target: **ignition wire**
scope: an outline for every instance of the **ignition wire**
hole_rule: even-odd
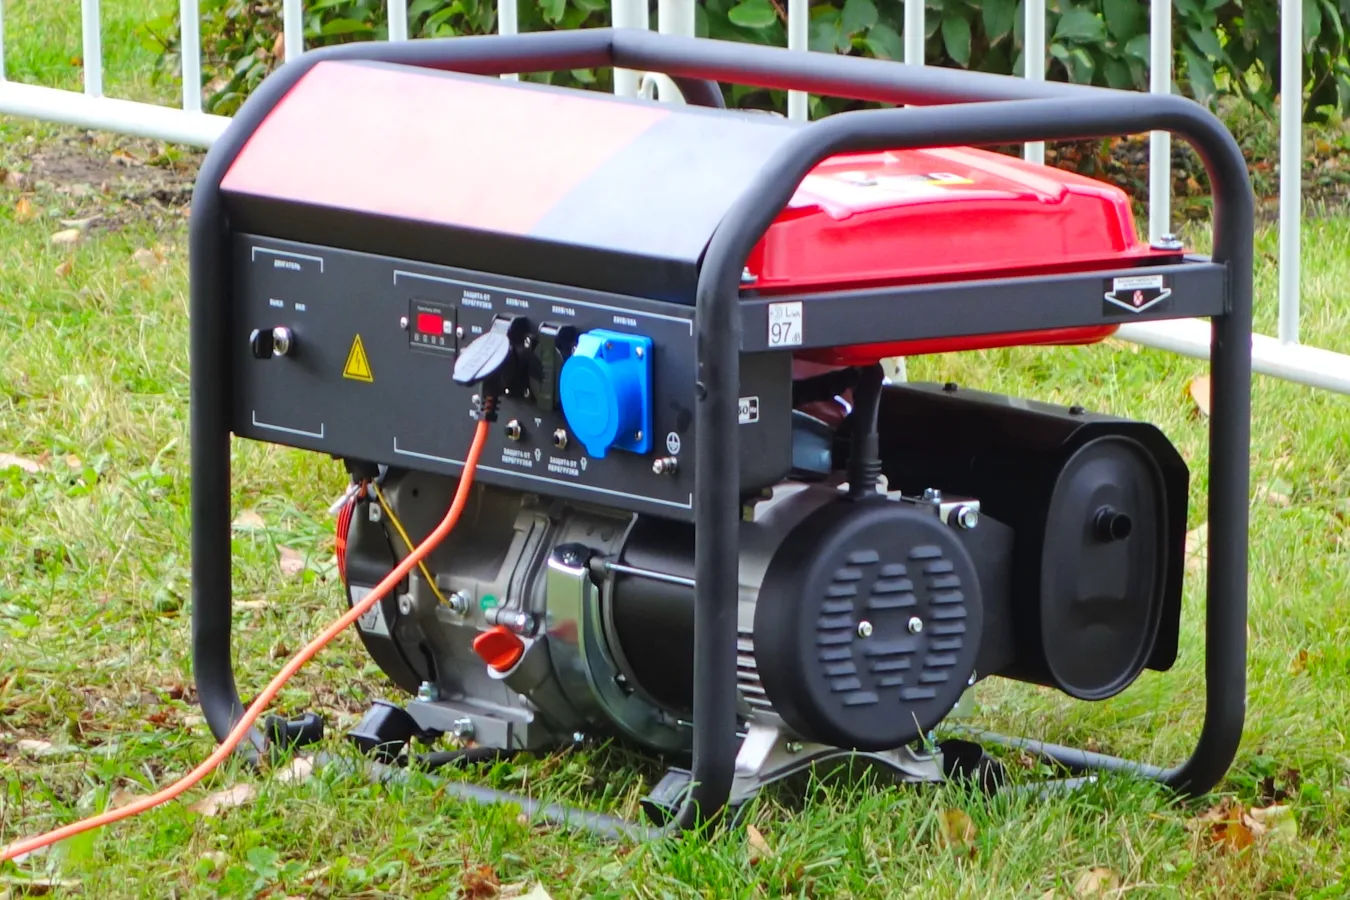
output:
[[[488,416],[480,419],[450,508],[441,522],[425,540],[396,566],[370,593],[293,657],[253,701],[239,721],[211,755],[183,778],[160,791],[114,810],[110,810],[31,838],[19,840],[0,850],[1,863],[33,852],[84,832],[136,815],[177,797],[195,785],[228,758],[266,707],[295,672],[340,633],[382,599],[447,536],[457,523],[466,504],[480,455],[484,448],[489,431]]]

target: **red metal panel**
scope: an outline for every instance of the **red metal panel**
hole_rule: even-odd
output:
[[[507,234],[525,234],[562,198],[642,133],[669,115],[669,108],[617,103],[579,92],[508,89],[494,82],[362,63],[323,62],[315,66],[277,106],[251,138],[221,184],[224,191],[444,225],[454,225]]]

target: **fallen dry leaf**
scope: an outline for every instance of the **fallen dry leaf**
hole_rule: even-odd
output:
[[[96,215],[80,219],[65,219],[59,220],[64,227],[82,230],[86,228],[101,217]]]
[[[462,896],[469,900],[489,900],[496,897],[499,893],[500,883],[493,867],[487,864],[472,866],[466,865],[461,875],[461,884]]]
[[[1205,416],[1210,416],[1211,400],[1211,380],[1209,375],[1202,375],[1191,381],[1188,387],[1188,392],[1200,413]]]
[[[1290,674],[1296,675],[1301,674],[1306,670],[1309,657],[1308,649],[1302,647],[1297,653],[1291,662],[1289,668]]]
[[[302,554],[292,548],[281,546],[279,550],[279,567],[283,574],[289,576],[297,575],[305,569],[305,560]]]
[[[1251,846],[1259,838],[1265,835],[1267,827],[1248,814],[1241,803],[1232,798],[1226,798],[1217,805],[1191,821],[1192,827],[1208,831],[1212,843],[1234,851],[1241,851]]]
[[[22,173],[15,171],[8,171],[4,177],[4,183],[7,187],[16,188],[21,187],[24,183],[25,177]]]
[[[79,469],[83,467],[83,462],[79,457],[73,454],[69,454],[65,456],[64,460],[67,466],[72,469]]]
[[[79,229],[72,228],[59,231],[52,235],[51,242],[58,245],[68,245],[73,244],[79,241],[82,233]]]
[[[265,523],[261,515],[253,510],[244,510],[236,517],[232,523],[232,527],[237,530],[257,530],[265,528]]]
[[[42,465],[37,461],[23,457],[8,453],[0,453],[0,470],[16,467],[30,473],[39,473],[42,469]]]
[[[1251,820],[1265,829],[1265,836],[1269,839],[1296,839],[1298,835],[1298,826],[1292,807],[1285,805],[1274,805],[1266,807],[1249,809],[1248,814]]]
[[[211,794],[188,806],[190,810],[204,816],[212,817],[224,810],[244,805],[252,800],[256,795],[256,787],[249,783],[242,783],[228,789]]]
[[[267,600],[261,599],[254,600],[234,601],[232,605],[236,609],[254,610],[266,608],[269,604]]]
[[[1282,507],[1288,507],[1292,505],[1292,499],[1290,495],[1291,488],[1287,483],[1279,481],[1269,484],[1262,484],[1256,488],[1255,497],[1258,501],[1264,501]]]
[[[939,816],[939,827],[940,835],[943,846],[955,849],[962,849],[971,844],[976,836],[976,829],[970,817],[963,811],[956,809],[949,809],[942,812]]]
[[[51,755],[57,752],[54,743],[44,740],[24,739],[16,742],[16,746],[21,752],[31,756],[39,757]]]
[[[1074,896],[1078,898],[1092,898],[1112,896],[1119,890],[1119,878],[1111,869],[1102,867],[1094,867],[1081,872],[1075,882],[1073,888]]]
[[[496,900],[552,900],[551,896],[541,884],[535,884],[531,890],[528,882],[503,885]]]
[[[748,859],[752,865],[773,855],[772,851],[762,834],[753,824],[747,824],[747,831],[749,848]]]
[[[276,775],[276,780],[282,783],[293,783],[302,782],[309,778],[313,771],[315,764],[313,759],[309,757],[296,757],[293,761]]]
[[[62,278],[70,277],[69,276],[73,270],[73,260],[66,260],[54,268],[54,274]]]
[[[161,266],[165,262],[164,258],[151,249],[142,248],[135,251],[132,257],[134,262],[143,268],[151,269]]]
[[[30,199],[26,197],[21,197],[14,206],[14,218],[16,222],[22,224],[30,221],[35,217],[36,212]]]

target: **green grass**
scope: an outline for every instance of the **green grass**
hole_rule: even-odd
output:
[[[1070,897],[1085,870],[1110,868],[1131,897],[1341,897],[1350,887],[1350,399],[1259,377],[1254,385],[1249,719],[1240,756],[1219,793],[1258,808],[1285,794],[1298,828],[1237,852],[1187,825],[1218,800],[1181,805],[1154,786],[1116,777],[1067,796],[980,798],[951,787],[924,790],[821,785],[764,797],[749,813],[772,853],[752,864],[745,832],[622,849],[519,820],[516,810],[458,804],[430,785],[380,786],[328,769],[295,784],[228,766],[188,797],[0,873],[0,896],[33,874],[59,879],[50,897],[463,896],[482,865],[503,883],[541,882],[554,897]],[[73,821],[119,796],[161,788],[196,764],[213,747],[192,701],[189,640],[186,252],[182,221],[123,212],[70,248],[50,243],[60,221],[107,210],[108,196],[28,183],[29,211],[19,213],[17,190],[0,187],[0,452],[40,463],[40,471],[0,468],[0,843]],[[236,532],[236,656],[244,697],[258,690],[293,651],[341,610],[326,507],[345,484],[339,465],[323,457],[240,441],[235,447],[234,509],[258,511],[266,527]],[[1205,523],[1206,423],[1185,391],[1205,363],[1111,342],[1094,348],[1000,351],[911,361],[909,375],[1086,406],[1156,422],[1175,441],[1194,472],[1190,526]],[[1168,675],[1147,675],[1125,695],[1102,704],[1081,704],[1019,685],[986,686],[979,693],[978,724],[1171,764],[1190,752],[1201,714],[1203,573],[1189,572],[1181,662]],[[474,780],[630,816],[661,770],[648,760],[608,747],[468,773]],[[1350,216],[1309,220],[1303,250],[1306,341],[1350,353]],[[280,697],[281,711],[317,710],[329,719],[332,750],[371,700],[392,693],[349,632],[299,675]],[[77,88],[78,20],[44,2],[10,0],[5,7],[10,74]],[[109,94],[173,98],[173,88],[150,84],[149,58],[132,44],[109,36]],[[33,152],[50,146],[57,129],[0,122],[0,167],[26,170]],[[1277,235],[1269,228],[1258,236],[1258,328],[1274,333]],[[187,808],[207,793],[243,783],[259,786],[254,800],[210,819]],[[105,18],[126,30],[161,10],[166,0],[104,0]],[[970,817],[975,837],[960,853],[942,846],[942,821],[953,809]],[[289,577],[277,565],[282,546],[304,553],[313,565]],[[1009,757],[1015,780],[1030,781],[1042,774]],[[59,55],[38,47],[59,35]],[[106,156],[116,141],[86,151]]]

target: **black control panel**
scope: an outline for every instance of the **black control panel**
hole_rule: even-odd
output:
[[[597,292],[245,234],[235,236],[231,321],[233,432],[242,437],[410,469],[457,474],[477,426],[470,414],[480,387],[455,383],[455,364],[489,342],[473,343],[494,331],[509,338],[513,359],[478,477],[486,482],[677,519],[692,520],[695,377],[693,307]],[[741,369],[742,490],[756,490],[780,480],[791,468],[791,359],[788,353],[744,355]]]

